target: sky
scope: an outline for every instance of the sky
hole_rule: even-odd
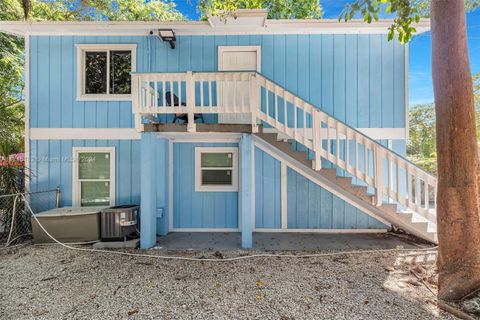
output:
[[[410,106],[433,102],[433,91],[431,75],[431,39],[430,32],[415,36],[409,45],[409,98]],[[475,11],[467,13],[467,28],[468,44],[472,74],[480,73],[480,8]],[[322,6],[324,11],[324,18],[337,18],[344,7],[344,4],[353,0],[320,0]],[[178,9],[189,19],[196,20],[200,17],[196,9],[197,5],[197,0],[175,0]]]

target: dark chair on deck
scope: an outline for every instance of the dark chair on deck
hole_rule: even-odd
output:
[[[180,120],[184,122],[184,123],[188,122],[188,114],[184,113],[177,113],[174,118],[172,122],[173,123],[174,123],[178,120]],[[179,99],[174,93],[173,96],[173,106],[186,106],[186,103],[179,101]],[[168,106],[172,106],[172,94],[169,90],[165,95],[166,95],[166,105]],[[194,121],[198,120],[196,119],[201,119],[201,123],[205,123],[204,121],[203,114],[194,114]]]

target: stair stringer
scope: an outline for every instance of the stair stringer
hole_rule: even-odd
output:
[[[377,220],[387,225],[394,225],[420,238],[433,242],[430,238],[418,230],[419,229],[403,219],[400,214],[386,211],[354,195],[342,187],[305,164],[265,140],[258,135],[253,135],[254,145],[264,152],[281,162],[285,162],[288,166],[295,171],[324,189],[330,192],[346,202]]]

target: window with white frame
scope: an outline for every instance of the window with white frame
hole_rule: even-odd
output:
[[[218,192],[234,192],[238,191],[238,148],[232,147],[197,147],[195,150],[195,191]]]
[[[77,100],[127,100],[131,99],[131,72],[135,72],[136,58],[136,44],[77,44]]]
[[[115,151],[114,147],[100,148],[102,147],[84,148],[73,148],[74,159],[73,172],[73,206],[110,206],[115,204]]]

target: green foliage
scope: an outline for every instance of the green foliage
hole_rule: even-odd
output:
[[[1,13],[0,20],[23,20],[26,15],[29,20],[40,21],[44,20],[57,21],[98,20],[147,21],[163,21],[184,20],[183,15],[177,10],[174,2],[169,2],[158,0],[152,0],[148,1],[140,0],[124,0],[120,1],[110,0],[31,0],[27,1],[27,10],[23,10],[22,1],[16,0],[3,0],[0,4]]]
[[[303,19],[322,18],[323,12],[319,0],[238,0],[199,0],[199,8],[203,17],[206,17],[207,13],[214,16],[219,16],[223,18],[230,16],[234,16],[234,12],[238,9],[269,9],[268,18],[273,19]]]
[[[433,103],[427,105],[419,105],[412,108],[409,114],[409,138],[407,148],[407,155],[409,159],[427,171],[436,174],[436,148],[435,125],[435,111]]]
[[[23,85],[22,76],[24,61],[22,50],[23,46],[23,39],[3,34],[0,33],[0,141],[3,141],[20,146],[17,142],[21,141],[23,126],[22,122],[23,112],[23,104],[22,97]]]
[[[23,103],[19,103],[9,106],[4,106],[0,107],[0,144],[6,144],[11,145],[14,153],[23,150],[23,137],[24,125],[23,118],[24,114],[23,112],[24,108]]]
[[[435,109],[433,104],[426,105],[418,105],[413,107],[409,113],[409,139],[407,147],[407,157],[413,162],[431,173],[436,174],[436,158],[435,113]],[[480,142],[480,73],[479,73],[473,77],[474,83],[475,105],[477,132],[477,138]]]
[[[360,12],[364,20],[369,23],[379,20],[379,15],[382,11],[388,14],[397,14],[392,24],[389,28],[388,40],[392,40],[396,32],[398,39],[401,43],[406,43],[411,40],[412,36],[416,31],[412,24],[419,21],[422,15],[420,10],[414,3],[409,0],[355,0],[354,2],[347,4],[340,15],[339,20],[343,20],[347,21],[353,19],[356,14]]]
[[[353,2],[346,5],[339,17],[339,21],[343,19],[346,21],[353,19],[356,14],[360,13],[365,21],[369,23],[379,20],[379,14],[383,12],[386,14],[396,14],[392,24],[389,28],[388,39],[392,40],[396,33],[398,40],[402,43],[408,43],[411,39],[416,30],[412,24],[418,23],[422,17],[429,17],[430,0],[354,0]],[[465,0],[465,5],[467,10],[473,10],[480,7],[480,0]]]
[[[474,9],[480,8],[480,0],[465,0],[465,7],[467,11],[476,10]]]

